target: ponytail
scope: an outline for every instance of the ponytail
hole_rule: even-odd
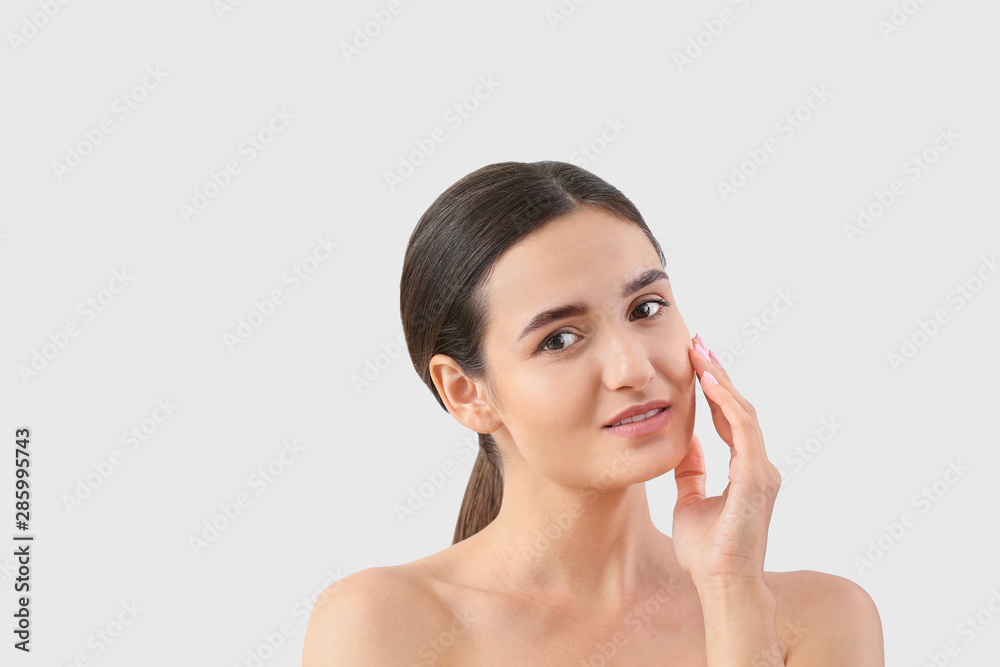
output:
[[[475,461],[465,493],[459,514],[452,544],[456,544],[486,527],[499,513],[503,495],[503,480],[502,463],[494,439],[488,434],[479,434],[479,452]]]

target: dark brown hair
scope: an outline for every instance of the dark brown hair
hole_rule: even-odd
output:
[[[463,177],[440,195],[420,218],[407,245],[400,284],[400,312],[407,345],[414,368],[443,408],[447,409],[430,376],[429,361],[437,353],[450,356],[472,381],[484,380],[486,393],[499,406],[481,344],[491,306],[485,288],[494,263],[509,248],[553,218],[568,214],[583,206],[599,207],[642,228],[665,266],[663,251],[634,204],[613,186],[587,170],[569,163],[550,161],[530,163],[504,162],[485,166]],[[490,434],[479,434],[480,449],[467,486],[454,535],[453,544],[473,535],[490,523],[498,515],[503,495],[503,465],[496,443]]]

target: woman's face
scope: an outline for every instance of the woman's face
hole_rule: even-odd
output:
[[[601,209],[587,207],[550,221],[501,255],[487,284],[490,306],[484,346],[497,403],[487,401],[503,425],[492,434],[502,449],[508,474],[521,466],[563,485],[581,487],[621,486],[649,480],[674,468],[688,450],[694,423],[695,374],[687,352],[693,346],[654,247],[640,228]],[[638,437],[624,437],[605,428],[623,410],[655,400],[667,400],[669,421],[659,431]],[[534,318],[549,310],[577,304],[585,311],[539,322]]]

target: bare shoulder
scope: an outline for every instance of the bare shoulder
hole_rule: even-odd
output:
[[[323,667],[339,665],[409,665],[417,663],[417,650],[424,638],[448,618],[447,610],[419,570],[406,566],[370,568],[348,575],[330,585],[316,600],[307,626],[303,651],[303,667]]]
[[[856,667],[884,667],[883,633],[880,616],[874,601],[864,588],[849,579],[835,575],[808,570],[785,572],[765,572],[765,579],[778,604],[778,636],[788,667],[817,667],[849,665]]]

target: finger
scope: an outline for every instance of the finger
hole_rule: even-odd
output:
[[[677,487],[677,506],[682,506],[705,499],[706,479],[706,469],[703,451],[698,436],[693,434],[687,454],[682,459],[674,469],[674,475]]]
[[[745,409],[735,397],[728,387],[712,382],[708,378],[703,378],[701,383],[702,389],[706,396],[718,405],[729,424],[733,435],[733,449],[735,455],[747,456],[760,460],[767,460],[762,437],[756,417]]]
[[[711,357],[715,354],[703,345],[704,339],[700,339],[700,334],[692,339],[691,357],[693,366],[700,376],[706,369],[722,384],[728,388],[747,412],[755,415],[755,410],[750,402],[741,395],[734,385],[727,371]]]

